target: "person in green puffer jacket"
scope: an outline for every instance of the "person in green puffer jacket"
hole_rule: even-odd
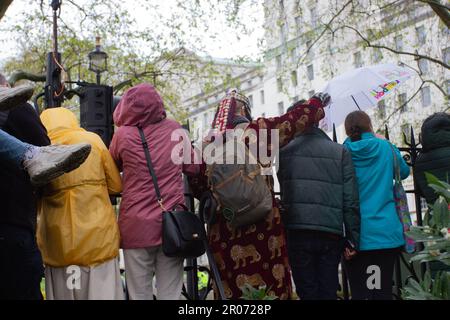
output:
[[[421,135],[422,151],[417,158],[414,168],[415,168],[416,180],[418,188],[418,192],[427,202],[430,205],[434,204],[438,196],[433,189],[429,187],[424,172],[428,172],[436,176],[438,179],[448,183],[450,182],[450,114],[441,112],[432,115],[425,120],[421,129]]]
[[[332,141],[317,125],[305,131],[280,150],[278,177],[281,191],[281,200],[284,211],[282,215],[282,219],[287,232],[288,253],[297,293],[301,300],[336,300],[339,285],[338,278],[338,266],[343,253],[350,250],[353,255],[359,246],[360,236],[360,221],[358,187],[350,152],[340,145]]]

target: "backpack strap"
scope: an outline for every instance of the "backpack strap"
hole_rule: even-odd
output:
[[[158,203],[163,211],[167,211],[164,206],[157,180],[157,177],[154,170],[152,162],[148,145],[143,131],[141,127],[138,127],[146,159],[147,165],[149,172],[149,173],[152,178],[152,180],[156,194]]]
[[[395,182],[397,183],[401,183],[400,168],[397,155],[393,146],[390,142],[388,142],[391,149],[393,155],[394,165],[394,174]]]

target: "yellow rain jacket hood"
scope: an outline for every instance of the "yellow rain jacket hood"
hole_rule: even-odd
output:
[[[45,264],[54,267],[62,267],[71,265],[90,266],[100,264],[118,256],[119,242],[119,232],[115,212],[110,202],[109,194],[119,194],[122,190],[121,179],[117,168],[108,150],[99,136],[80,128],[74,114],[66,108],[52,108],[44,111],[40,117],[53,144],[65,144],[88,143],[93,147],[87,160],[79,168],[56,179],[43,188],[43,195],[40,202],[37,234],[38,242]]]

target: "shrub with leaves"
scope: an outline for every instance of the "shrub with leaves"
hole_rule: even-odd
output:
[[[402,290],[403,294],[402,295],[405,300],[450,300],[450,272],[438,272],[434,280],[432,279],[429,270],[425,274],[424,279],[420,283],[413,279],[410,279],[408,285]]]
[[[424,249],[412,258],[411,261],[429,262],[430,261],[440,261],[446,264],[450,265],[450,211],[449,207],[450,197],[450,185],[444,182],[440,181],[433,175],[426,173],[427,180],[431,188],[433,188],[439,196],[435,203],[431,206],[424,220],[424,226],[413,226],[407,234],[419,243],[423,243]]]
[[[278,299],[278,297],[274,295],[269,295],[270,287],[266,289],[266,286],[261,286],[258,288],[256,288],[248,284],[246,284],[240,288],[242,290],[243,294],[241,298],[241,299],[246,300],[273,300]]]
[[[423,249],[412,258],[410,262],[417,261],[424,263],[434,261],[439,261],[450,266],[450,185],[442,181],[440,181],[433,175],[426,173],[427,180],[431,188],[433,188],[439,197],[432,206],[430,206],[424,220],[424,226],[413,226],[407,234],[417,242],[423,244]],[[413,279],[410,279],[407,286],[402,290],[402,298],[409,300],[450,300],[450,272],[439,272],[433,280],[428,270],[424,276],[423,280],[419,282]]]

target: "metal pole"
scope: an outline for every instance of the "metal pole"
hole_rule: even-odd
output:
[[[197,275],[198,268],[197,259],[186,259],[187,277],[187,284],[186,288],[189,298],[193,300],[199,300],[198,283],[198,273]],[[185,201],[186,205],[191,212],[195,212],[194,199],[191,192],[187,179],[184,179]]]
[[[58,46],[57,35],[58,37],[57,30],[57,18],[58,20],[57,12],[60,8],[61,2],[60,0],[52,0],[51,6],[53,10],[53,51],[56,55],[58,51]]]
[[[417,158],[418,152],[415,140],[413,127],[411,125],[411,159],[412,171],[414,186],[414,191],[416,211],[417,222],[418,226],[422,226],[423,222],[420,196],[417,192],[418,188],[415,169],[415,163]],[[422,279],[426,272],[426,264],[422,263],[420,265],[420,272]],[[419,243],[419,249],[422,250],[424,249],[423,243]]]
[[[97,72],[96,75],[96,81],[97,85],[100,85],[101,83],[101,76],[100,72]]]
[[[335,143],[339,142],[337,140],[337,135],[335,125],[335,123],[333,123],[333,142],[337,142]]]

